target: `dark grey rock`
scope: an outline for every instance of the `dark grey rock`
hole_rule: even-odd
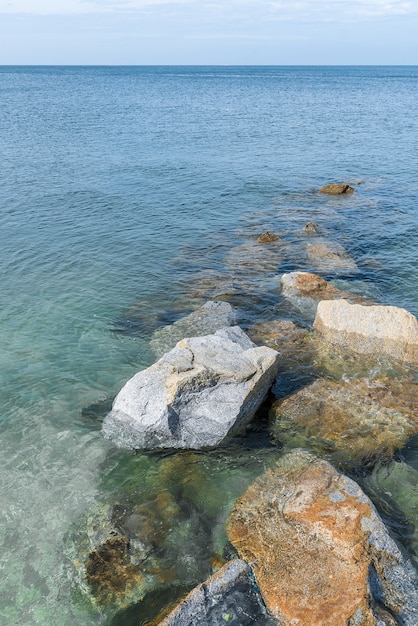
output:
[[[223,626],[227,624],[231,626],[252,626],[256,624],[260,626],[277,626],[278,622],[268,615],[260,595],[254,583],[249,565],[238,559],[229,562],[220,570],[206,581],[194,589],[158,626]]]

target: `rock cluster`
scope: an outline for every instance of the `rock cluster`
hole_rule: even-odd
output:
[[[360,465],[369,472],[361,484],[376,500],[416,521],[416,471],[403,463],[387,460],[418,431],[418,382],[407,368],[418,364],[418,320],[401,308],[380,305],[337,287],[320,276],[304,270],[278,274],[301,257],[301,266],[328,275],[352,277],[360,268],[342,245],[323,240],[318,224],[309,221],[295,236],[300,242],[288,255],[287,242],[268,230],[262,233],[259,222],[252,225],[251,240],[230,249],[225,255],[223,271],[203,270],[189,286],[187,311],[208,298],[212,300],[175,322],[153,330],[150,346],[159,361],[132,377],[118,394],[103,423],[103,434],[123,449],[184,450],[165,457],[159,465],[160,490],[149,501],[111,507],[106,532],[89,532],[83,567],[83,581],[98,606],[122,606],[142,600],[147,593],[182,580],[188,589],[208,576],[161,621],[159,626],[231,625],[296,626],[416,626],[418,622],[418,574],[387,531],[374,506],[359,485],[329,464],[351,471]],[[267,434],[274,457],[237,489],[221,514],[209,514],[219,504],[219,484],[202,490],[201,477],[214,469],[208,460],[198,468],[201,458],[246,429],[272,388],[276,398],[270,406]],[[226,300],[238,301],[240,316],[248,299],[259,297],[261,278],[266,292],[271,289],[273,306],[295,314],[304,328],[287,319],[275,319],[264,301],[264,322],[251,325],[247,334],[236,324],[236,312]],[[330,184],[319,189],[323,194],[348,195],[355,190],[347,184]],[[216,533],[221,526],[224,539],[226,526],[230,544],[214,551]],[[208,557],[200,568],[196,565],[203,544],[211,545],[212,566]],[[181,455],[187,455],[191,470],[187,473]],[[259,476],[236,501],[255,474]],[[325,203],[334,208],[336,200]]]

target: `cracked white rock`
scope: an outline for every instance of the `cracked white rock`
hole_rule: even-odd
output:
[[[184,339],[152,366],[138,373],[126,383],[115,399],[112,409],[103,422],[103,434],[121,447],[134,449],[143,448],[192,448],[196,449],[218,445],[228,437],[240,431],[247,425],[264,399],[277,373],[279,356],[276,351],[266,347],[256,347],[239,327],[222,328],[212,335]]]

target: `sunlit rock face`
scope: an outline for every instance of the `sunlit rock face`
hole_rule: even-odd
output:
[[[256,347],[239,327],[221,329],[213,335],[185,339],[148,369],[140,372],[128,381],[116,398],[111,411],[106,417],[103,424],[103,433],[119,446],[127,448],[200,448],[216,446],[246,426],[264,399],[277,373],[279,354],[268,347]]]
[[[228,522],[228,536],[242,559],[252,564],[257,583],[268,608],[282,626],[375,626],[379,624],[389,624],[394,615],[399,623],[410,626],[416,624],[418,605],[418,580],[416,572],[410,563],[404,559],[399,549],[388,533],[371,502],[354,481],[339,473],[328,463],[302,450],[297,450],[285,456],[253,483],[236,503]]]
[[[274,438],[282,443],[293,447],[302,446],[315,450],[319,454],[331,454],[336,460],[345,462],[354,461],[370,462],[377,457],[392,455],[395,450],[404,446],[410,436],[418,432],[418,383],[413,380],[400,380],[385,378],[379,380],[361,379],[334,381],[327,379],[319,379],[289,396],[274,403],[270,413]]]
[[[318,303],[323,300],[327,300],[346,299],[351,302],[368,304],[372,304],[360,295],[341,290],[336,287],[318,275],[308,272],[296,271],[281,275],[281,291],[283,296],[290,304],[313,320],[315,316]]]
[[[382,355],[395,360],[408,363],[418,363],[418,321],[413,315],[404,309],[392,306],[363,306],[359,304],[351,304],[345,300],[336,301],[321,301],[318,306],[314,324],[315,330],[328,342],[339,345],[360,354],[371,355]]]
[[[320,192],[325,194],[332,195],[350,194],[354,192],[354,188],[346,183],[330,183],[320,188]]]

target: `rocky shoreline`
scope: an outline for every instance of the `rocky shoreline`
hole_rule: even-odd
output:
[[[211,299],[188,315],[154,332],[149,345],[158,359],[150,368],[137,373],[120,391],[103,423],[103,435],[125,450],[184,451],[182,455],[231,446],[237,436],[244,437],[262,410],[267,417],[270,445],[278,453],[246,489],[237,493],[225,516],[205,520],[198,506],[186,508],[184,494],[190,503],[190,481],[184,489],[184,457],[168,456],[160,466],[168,489],[159,490],[147,503],[131,502],[109,507],[94,523],[95,532],[89,530],[76,575],[81,589],[99,609],[108,608],[111,614],[144,600],[148,594],[179,582],[186,534],[189,545],[200,532],[203,543],[213,541],[213,523],[227,535],[221,555],[208,567],[189,566],[200,557],[190,550],[188,570],[194,574],[181,580],[186,588],[201,583],[164,617],[161,613],[154,623],[163,626],[274,624],[281,626],[415,626],[418,622],[418,577],[416,568],[388,531],[379,513],[360,485],[347,475],[365,467],[363,486],[370,494],[399,470],[392,456],[418,433],[418,320],[408,312],[338,288],[320,275],[356,273],[359,267],[340,244],[323,240],[318,224],[310,223],[304,228],[319,241],[307,243],[306,254],[318,274],[302,271],[283,273],[279,282],[283,299],[312,322],[301,326],[289,319],[277,319],[240,328],[238,310],[225,299],[226,292],[233,296],[236,285],[250,296],[258,274],[274,272],[286,244],[276,233],[263,232],[256,241],[233,248],[226,259],[233,278],[202,277],[199,298],[209,295]],[[347,185],[330,185],[319,190],[325,194],[351,195],[355,189]],[[407,503],[396,493],[390,496],[398,508],[411,516]],[[282,392],[281,381],[291,376],[295,386]],[[416,476],[410,467],[407,482],[413,492]]]

